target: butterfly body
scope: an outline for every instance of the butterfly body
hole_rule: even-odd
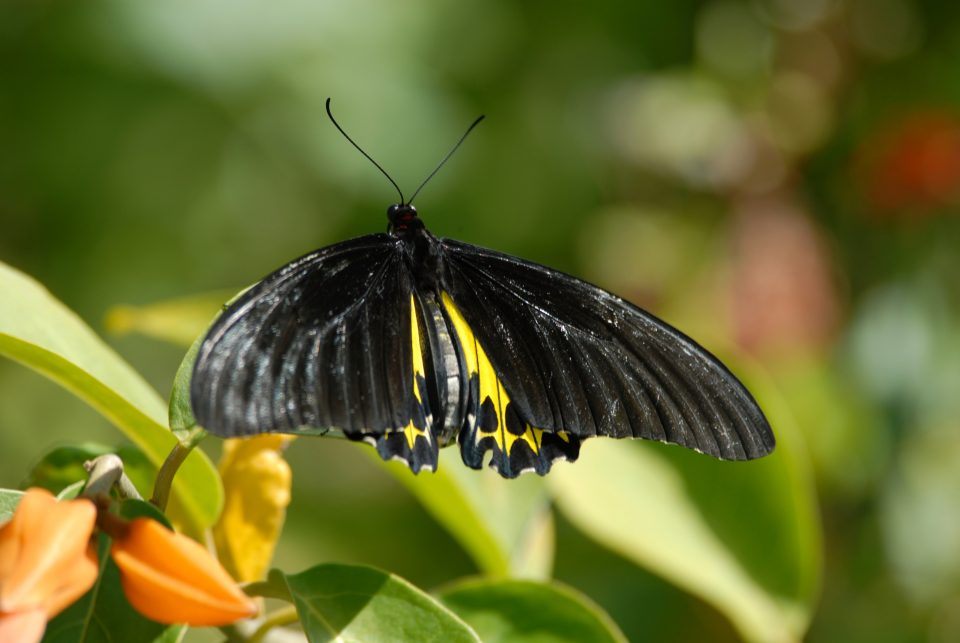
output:
[[[594,436],[646,438],[675,443],[726,459],[759,458],[774,449],[773,433],[754,399],[729,371],[703,348],[663,322],[614,295],[571,276],[508,255],[431,235],[411,204],[390,206],[388,232],[364,236],[317,250],[277,270],[236,299],[213,324],[199,349],[191,386],[192,406],[198,423],[217,435],[232,437],[264,432],[335,433],[374,445],[383,458],[405,461],[414,472],[436,469],[439,449],[457,442],[466,465],[479,469],[490,451],[490,466],[509,479],[527,470],[546,475],[556,459],[576,460],[582,440]]]

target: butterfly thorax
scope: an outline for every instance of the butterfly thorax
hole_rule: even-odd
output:
[[[389,223],[387,232],[403,241],[410,266],[414,275],[417,288],[422,292],[437,291],[437,276],[441,274],[440,267],[441,255],[437,240],[426,228],[413,205],[407,204],[396,204],[390,206],[387,211]]]

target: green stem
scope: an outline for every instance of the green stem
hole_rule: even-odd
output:
[[[190,453],[207,435],[203,428],[195,427],[186,434],[174,447],[158,471],[152,496],[150,502],[164,512],[170,495],[173,480],[179,468]]]
[[[248,639],[248,643],[260,643],[272,628],[298,622],[299,618],[295,606],[288,606],[277,610],[267,615],[264,620],[254,633]]]

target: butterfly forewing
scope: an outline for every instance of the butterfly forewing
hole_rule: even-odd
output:
[[[199,350],[191,386],[193,408],[198,424],[226,438],[270,431],[323,433],[334,429],[352,439],[372,441],[385,458],[397,457],[419,466],[435,466],[437,446],[430,444],[428,399],[425,393],[423,354],[416,342],[419,331],[412,318],[413,284],[400,242],[388,234],[366,236],[322,249],[293,262],[264,279],[233,302],[214,323]]]
[[[452,303],[481,347],[496,377],[522,425],[552,434],[583,438],[595,435],[654,439],[674,443],[726,459],[747,459],[769,454],[775,443],[768,423],[751,395],[716,358],[683,334],[640,309],[603,290],[565,274],[500,253],[446,239],[442,242],[444,262],[443,284]],[[506,421],[509,410],[497,407],[497,421]],[[473,422],[483,431],[483,417]]]

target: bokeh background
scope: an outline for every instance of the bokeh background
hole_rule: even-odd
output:
[[[960,5],[936,0],[721,0],[556,2],[248,0],[7,1],[0,5],[0,259],[32,275],[101,333],[110,308],[245,286],[297,255],[342,239],[384,229],[393,188],[330,127],[322,108],[329,95],[340,122],[410,193],[478,113],[488,118],[416,201],[432,232],[506,251],[577,274],[645,306],[706,343],[765,369],[782,392],[806,443],[825,538],[822,588],[807,638],[811,641],[960,641]],[[289,450],[296,488],[277,562],[291,570],[328,559],[378,564],[428,588],[475,571],[470,560],[399,484],[353,445],[331,440],[301,440]],[[558,516],[556,576],[599,601],[632,640],[738,640],[735,631],[715,609],[588,540]],[[0,486],[16,486],[45,448],[71,440],[117,441],[108,423],[67,393],[17,364],[0,360]],[[184,349],[150,339],[113,333],[108,340],[165,395]],[[384,547],[384,537],[419,547]]]

